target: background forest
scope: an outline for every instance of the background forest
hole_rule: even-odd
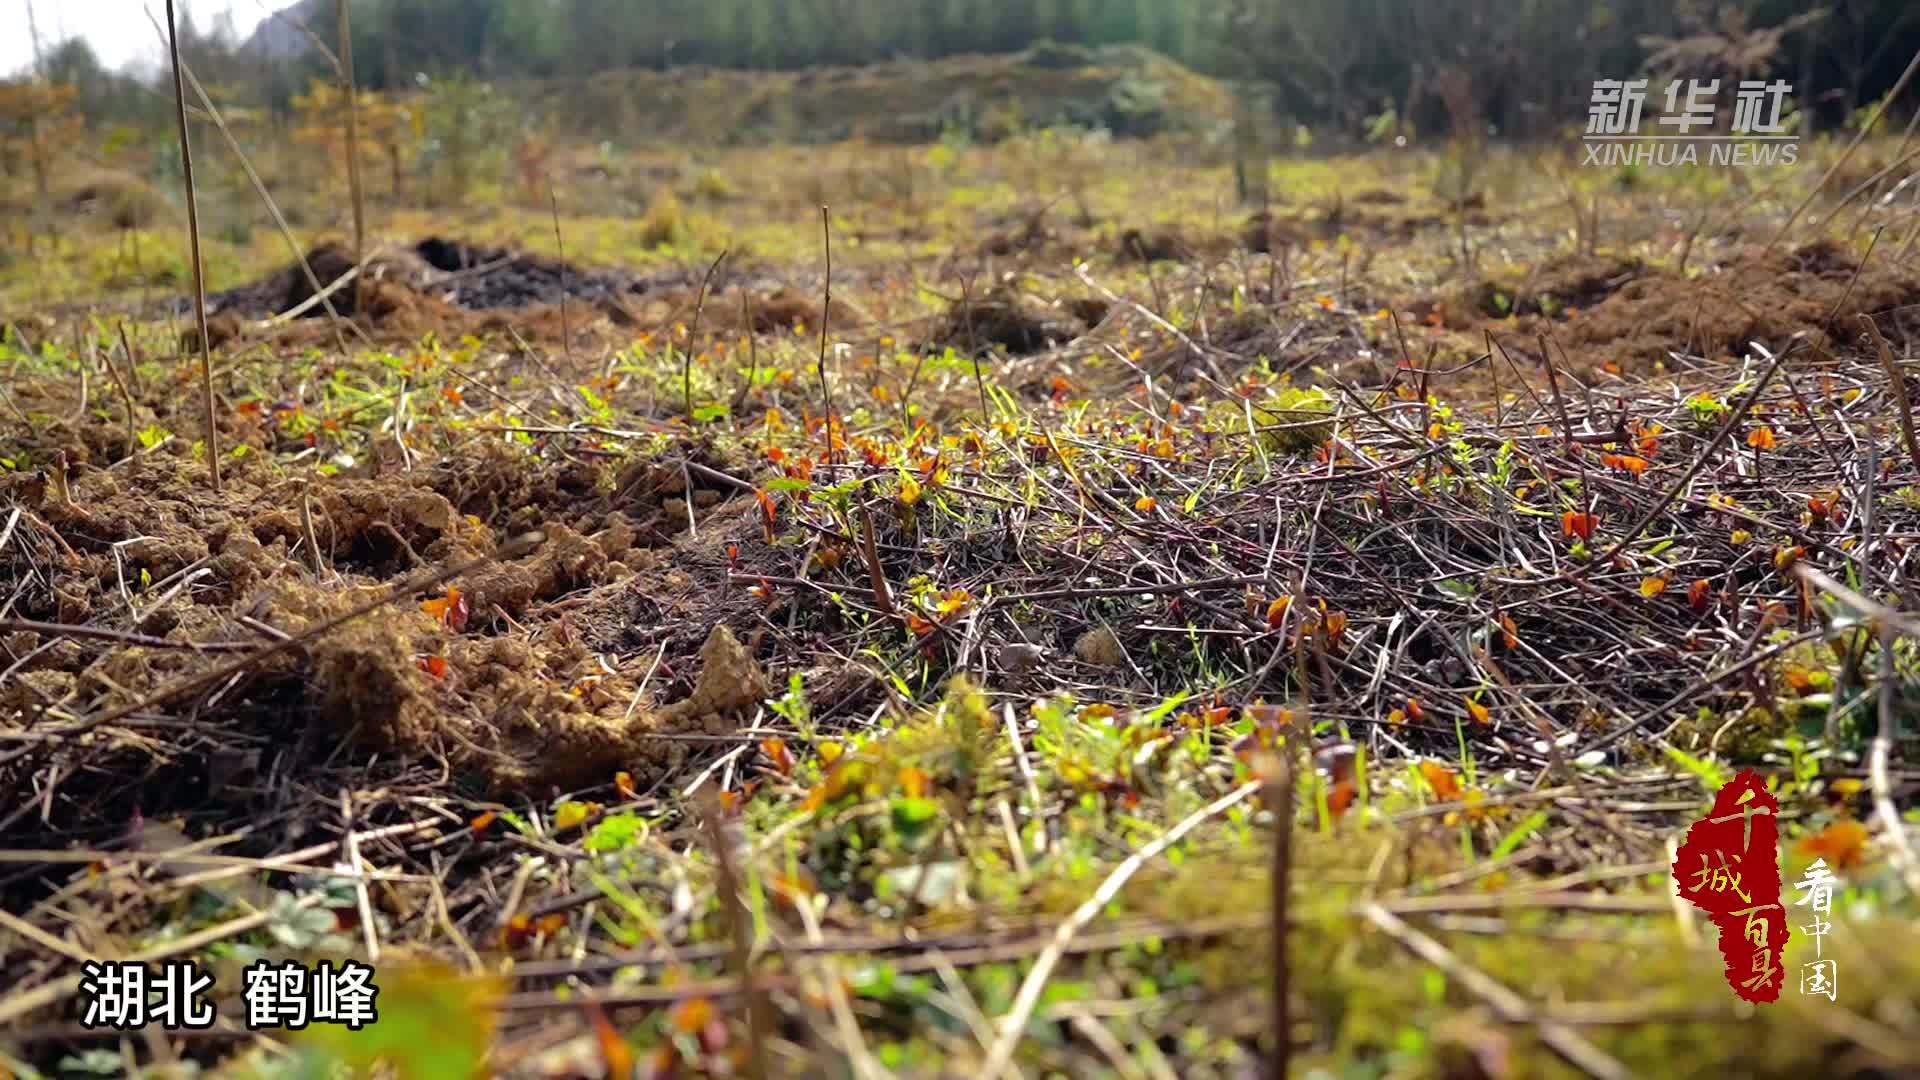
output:
[[[1469,117],[1484,118],[1496,133],[1526,137],[1578,122],[1592,80],[1651,71],[1705,77],[1777,76],[1827,90],[1805,105],[1809,125],[1837,126],[1889,88],[1920,43],[1920,7],[1903,0],[1839,0],[1816,6],[1792,0],[1742,0],[1720,4],[1638,0],[1434,0],[879,0],[354,0],[352,14],[357,79],[363,87],[390,91],[453,75],[490,81],[586,79],[612,71],[687,67],[788,70],[1022,51],[1044,42],[1063,46],[1144,45],[1202,73],[1240,81],[1279,117],[1350,136],[1381,117],[1409,115],[1415,130],[1440,131]],[[337,45],[332,0],[303,0],[276,15],[244,41],[218,25],[183,25],[183,53],[205,82],[285,115],[325,64],[307,38]],[[123,121],[163,114],[165,97],[140,79],[103,72],[83,42],[48,43],[41,68],[48,81],[79,87],[81,111],[92,121]]]

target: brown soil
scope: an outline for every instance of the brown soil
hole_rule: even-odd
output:
[[[1193,258],[1217,246],[1192,235],[1185,231],[1170,227],[1128,228],[1120,233],[1116,247],[1116,254],[1120,259],[1144,262],[1183,261]]]
[[[1241,231],[1241,246],[1254,253],[1269,254],[1292,247],[1303,247],[1310,242],[1311,236],[1291,220],[1278,217],[1269,211],[1260,211],[1250,216]]]
[[[1066,343],[1084,334],[1090,325],[1082,316],[1102,310],[1089,303],[1047,305],[1004,286],[997,286],[982,297],[954,303],[934,327],[925,344],[933,349],[951,347],[962,354],[976,354],[996,348],[1012,355],[1029,355]]]
[[[559,303],[564,297],[590,303],[697,285],[697,278],[680,269],[647,274],[621,269],[583,267],[549,257],[475,245],[434,236],[412,247],[374,259],[367,280],[398,287],[453,309],[476,310],[518,309]],[[312,296],[312,284],[298,264],[290,264],[266,278],[209,296],[210,309],[256,319],[288,312]],[[336,243],[325,243],[306,253],[307,263],[323,287],[337,280],[354,266],[350,251]],[[353,288],[344,286],[331,296],[335,309],[346,315],[353,312]],[[405,306],[389,288],[388,310]],[[307,313],[316,317],[326,314],[319,304]],[[383,314],[377,307],[372,313],[378,319]]]
[[[1515,281],[1483,281],[1473,289],[1468,299],[1469,309],[1485,318],[1503,318],[1510,314],[1563,316],[1570,310],[1577,312],[1594,307],[1624,286],[1644,275],[1647,268],[1637,260],[1571,256],[1545,264],[1526,277]]]
[[[1798,249],[1764,254],[1754,248],[1694,279],[1625,262],[1568,258],[1542,269],[1530,283],[1484,282],[1414,307],[1414,316],[1478,336],[1490,329],[1508,351],[1538,360],[1537,336],[1549,332],[1578,369],[1645,374],[1667,361],[1671,350],[1709,358],[1740,353],[1753,341],[1777,353],[1804,337],[1808,348],[1826,350],[1857,335],[1861,313],[1880,317],[1883,331],[1894,341],[1912,340],[1919,329],[1899,310],[1920,302],[1920,275],[1876,258],[1862,267],[1851,251],[1825,240]],[[1495,293],[1507,296],[1515,309],[1511,318],[1500,315]]]
[[[354,320],[371,342],[388,344],[411,340],[431,331],[449,339],[468,334],[512,334],[522,341],[551,343],[569,337],[575,345],[691,320],[699,296],[700,271],[683,268],[641,273],[620,269],[584,268],[540,255],[522,254],[435,237],[399,252],[378,257],[370,265],[365,287],[342,286],[328,297],[335,311]],[[310,279],[299,264],[291,264],[260,280],[210,296],[209,341],[215,349],[237,342],[294,348],[331,343],[336,335],[323,304],[312,304],[297,318],[263,335],[248,323],[292,311],[314,296]],[[728,263],[714,276],[703,312],[701,325],[714,330],[739,330],[749,324],[755,333],[790,331],[797,325],[817,326],[822,313],[817,293],[789,287],[762,268],[732,269]],[[324,288],[354,266],[350,253],[337,243],[325,243],[306,254],[307,263]],[[861,321],[858,312],[836,297],[831,315],[842,328]],[[185,343],[188,350],[199,349],[198,330],[189,329]],[[191,311],[183,299],[170,306],[176,316]]]
[[[421,606],[435,591],[403,596],[302,646],[249,666],[246,683],[221,689],[220,724],[242,724],[253,738],[279,730],[313,753],[329,753],[341,742],[406,760],[443,760],[494,789],[565,788],[606,781],[617,769],[645,777],[678,762],[688,746],[657,737],[677,732],[722,733],[766,693],[765,676],[721,616],[725,602],[746,598],[745,588],[689,590],[659,657],[678,678],[660,678],[642,695],[645,664],[610,669],[593,643],[620,636],[610,612],[631,605],[630,579],[668,576],[660,551],[697,544],[686,535],[687,473],[665,464],[555,461],[503,450],[487,456],[373,478],[319,477],[304,492],[314,545],[302,515],[303,488],[254,454],[231,461],[219,496],[190,459],[159,453],[109,469],[70,464],[64,486],[51,471],[0,477],[0,500],[22,507],[22,527],[0,558],[0,577],[20,583],[9,608],[12,618],[97,626],[174,641],[227,641],[247,649],[353,610],[409,576],[496,553],[506,537],[538,529],[546,540],[528,554],[486,563],[452,581],[467,614],[454,623]],[[194,650],[55,639],[21,631],[6,644],[23,662],[13,693],[81,715],[137,703],[170,682],[206,669],[211,660]],[[721,520],[751,521],[726,501],[734,492],[695,487],[694,513]],[[161,760],[173,752],[129,738],[120,750]]]
[[[1372,191],[1355,197],[1291,213],[1260,211],[1249,216],[1237,233],[1240,246],[1254,253],[1269,253],[1308,247],[1315,239],[1331,243],[1344,235],[1380,242],[1407,242],[1424,230],[1456,228],[1456,213],[1450,209],[1407,208],[1405,199],[1390,192]],[[1467,223],[1476,229],[1490,225],[1493,220],[1484,210],[1470,209],[1466,212]]]
[[[420,291],[433,275],[433,269],[410,251],[378,256],[369,265],[364,285],[352,282],[334,291],[325,302],[344,315],[358,314],[357,301],[363,297],[369,301],[369,313],[377,319],[382,317],[381,305],[395,306],[394,293],[401,291]],[[323,289],[347,275],[356,264],[351,252],[339,244],[326,243],[306,255],[308,266]],[[312,281],[297,267],[289,267],[285,273],[287,288],[278,311],[291,311],[315,296]],[[311,317],[325,314],[325,304],[316,303],[308,310]]]
[[[1023,207],[1004,214],[994,215],[981,223],[986,234],[979,244],[981,254],[1003,257],[1030,254],[1036,255],[1045,254],[1061,239],[1060,235],[1048,222],[1051,204]]]

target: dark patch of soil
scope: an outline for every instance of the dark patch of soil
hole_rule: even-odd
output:
[[[979,246],[982,254],[1004,257],[1026,254],[1045,253],[1060,237],[1048,223],[1049,204],[1021,209],[1009,214],[999,215],[983,224],[986,233]]]
[[[1052,232],[1044,226],[1042,219],[1035,218],[1019,226],[992,231],[981,243],[981,251],[985,254],[997,256],[1010,256],[1043,249],[1053,238]]]
[[[414,250],[431,268],[444,273],[458,273],[509,259],[511,255],[506,249],[481,247],[441,237],[431,237],[417,243]]]
[[[1120,233],[1117,244],[1117,254],[1121,259],[1147,262],[1188,260],[1199,253],[1199,247],[1189,236],[1177,229],[1169,227],[1149,229],[1129,228]]]
[[[379,318],[381,305],[397,306],[393,291],[379,289],[380,284],[391,284],[414,290],[424,287],[432,270],[413,254],[402,253],[379,256],[369,264],[364,288],[359,282],[351,282],[334,291],[326,302],[343,315],[358,315],[357,302],[363,297],[368,300],[369,312]],[[339,244],[324,243],[306,255],[307,266],[314,272],[312,280],[296,266],[286,268],[287,289],[276,313],[294,310],[314,296],[313,281],[317,279],[323,290],[352,271],[356,264],[351,252]],[[325,316],[326,304],[316,303],[307,310],[307,317]],[[384,301],[375,300],[376,291],[387,295]]]
[[[1537,269],[1527,278],[1516,281],[1483,281],[1472,290],[1468,302],[1471,310],[1486,318],[1502,318],[1510,314],[1565,316],[1569,309],[1577,311],[1591,308],[1646,272],[1645,266],[1637,260],[1616,260],[1574,256],[1556,260]]]
[[[621,269],[587,269],[547,256],[473,247],[438,237],[425,240],[415,249],[423,260],[449,275],[434,284],[448,302],[466,309],[521,308],[536,304],[558,304],[563,297],[594,301],[610,297],[644,294],[656,288],[692,284],[685,272],[675,270],[663,275],[644,275]]]
[[[545,256],[474,245],[434,236],[408,250],[380,257],[370,265],[367,280],[392,287],[370,289],[378,301],[368,312],[375,320],[417,306],[401,299],[402,292],[418,293],[425,301],[452,309],[478,310],[519,309],[571,299],[594,303],[696,285],[698,279],[681,269],[645,274],[617,268],[588,268]],[[209,296],[210,310],[258,319],[290,311],[313,296],[312,283],[299,265],[292,264],[263,279]],[[325,243],[307,253],[307,262],[324,289],[353,267],[352,255],[339,244]],[[330,296],[336,311],[354,315],[355,289],[347,285]],[[309,316],[325,315],[323,304],[309,309]],[[188,310],[182,301],[176,310]]]
[[[1065,305],[1049,306],[999,285],[983,297],[955,302],[937,324],[925,344],[934,348],[951,347],[964,354],[977,354],[996,348],[1015,356],[1037,353],[1073,340],[1086,332],[1089,324]],[[1090,306],[1075,305],[1080,311],[1091,311]]]
[[[1096,297],[1077,297],[1063,300],[1062,305],[1070,314],[1091,329],[1105,320],[1112,310],[1112,304],[1104,298]]]

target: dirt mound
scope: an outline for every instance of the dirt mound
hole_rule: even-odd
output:
[[[455,761],[483,772],[494,791],[566,789],[602,783],[618,770],[644,775],[674,767],[687,755],[687,744],[660,740],[660,734],[724,734],[768,694],[768,680],[761,668],[726,626],[713,625],[700,650],[693,693],[659,707],[635,708],[641,672],[609,674],[599,657],[560,625],[528,634],[492,638],[448,637],[428,619],[408,614],[356,622],[322,640],[314,649],[313,678],[322,689],[322,713],[342,729],[357,731],[360,743],[382,751],[418,758],[444,748]],[[445,660],[444,675],[423,671],[417,659],[424,654]]]
[[[1166,261],[1184,261],[1223,254],[1234,246],[1235,239],[1196,230],[1186,230],[1170,227],[1128,228],[1119,233],[1114,254],[1123,261],[1153,262]]]
[[[1860,313],[1876,314],[1920,302],[1920,276],[1880,259],[1861,267],[1851,252],[1825,241],[1792,251],[1748,255],[1717,274],[1689,283],[1665,276],[1634,281],[1570,323],[1564,338],[1571,349],[1581,349],[1594,359],[1610,359],[1624,368],[1658,362],[1671,350],[1709,356],[1738,352],[1754,340],[1778,352],[1803,333],[1812,347],[1826,349],[1857,334]],[[1906,336],[1896,324],[1885,328],[1890,335]]]
[[[679,269],[647,274],[616,268],[588,268],[538,254],[519,253],[432,236],[410,248],[377,256],[368,267],[368,316],[377,321],[424,306],[431,310],[514,310],[573,299],[596,305],[665,289],[688,288],[697,282],[688,272]],[[291,264],[262,279],[209,296],[210,310],[251,319],[267,318],[299,308],[313,296],[313,281],[299,264]],[[344,275],[355,265],[349,250],[329,241],[306,253],[307,266],[324,289]],[[340,314],[355,315],[356,289],[345,285],[331,294],[331,304]],[[302,313],[311,317],[325,316],[325,305],[315,304]],[[186,301],[179,301],[175,310],[187,311]]]
[[[349,273],[356,265],[351,253],[344,245],[330,241],[319,244],[305,254],[305,267],[292,263],[262,279],[208,296],[209,310],[214,316],[227,315],[245,319],[266,318],[302,308],[315,296],[314,281],[324,290]],[[421,292],[435,272],[410,251],[379,253],[368,263],[364,289],[351,282],[331,291],[325,303],[313,302],[302,313],[308,317],[325,317],[328,302],[341,315],[354,315],[359,298],[368,298],[369,314],[377,318],[409,305],[399,294]],[[175,304],[179,311],[189,310],[186,300]],[[381,293],[385,299],[374,300]]]
[[[589,645],[591,627],[566,612],[598,610],[595,595],[624,596],[626,579],[663,572],[658,550],[684,542],[689,496],[703,527],[752,517],[725,504],[733,490],[686,489],[687,471],[647,461],[586,463],[505,448],[487,457],[373,478],[317,477],[306,487],[257,454],[232,460],[223,495],[212,494],[191,458],[158,453],[142,460],[137,473],[79,465],[62,469],[64,484],[43,473],[19,473],[0,478],[0,500],[21,507],[28,523],[0,557],[0,576],[24,583],[10,595],[12,616],[71,625],[92,622],[177,645],[115,649],[26,633],[7,640],[27,681],[83,714],[137,703],[161,686],[204,670],[210,659],[184,642],[230,641],[229,651],[256,648],[266,634],[294,634],[356,609],[406,577],[494,555],[442,588],[459,608],[435,607],[438,589],[404,597],[250,668],[248,682],[224,708],[227,719],[327,751],[343,739],[409,760],[444,758],[499,788],[604,782],[614,769],[645,769],[675,760],[686,748],[649,738],[666,731],[720,731],[765,690],[764,675],[722,623],[711,588],[675,619],[674,649],[661,655],[681,678],[655,682],[657,706],[638,698],[645,668],[611,670]],[[531,531],[546,537],[535,549],[518,555],[503,548],[504,538]],[[142,745],[124,748],[159,765],[172,752]],[[38,708],[35,697],[0,702],[0,708]]]
[[[1092,309],[1079,305],[1048,306],[1004,286],[997,286],[983,297],[955,302],[937,324],[925,344],[933,349],[950,347],[963,354],[977,354],[997,348],[1013,355],[1029,355],[1067,342],[1085,333],[1089,327],[1078,312],[1092,313]]]
[[[539,304],[557,304],[564,298],[576,298],[591,302],[645,293],[661,287],[686,286],[693,282],[684,272],[673,271],[663,275],[644,275],[620,269],[582,267],[551,257],[469,245],[435,236],[416,245],[415,253],[425,262],[445,275],[432,284],[447,302],[466,309],[513,309]]]
[[[135,174],[120,170],[101,169],[86,174],[63,200],[69,212],[85,215],[99,215],[118,229],[144,228],[153,225],[167,209],[166,200],[144,179]]]
[[[689,321],[697,303],[703,270],[686,265],[643,272],[619,268],[589,268],[546,256],[435,236],[371,259],[364,283],[341,285],[328,295],[333,310],[356,321],[370,341],[404,343],[431,331],[448,340],[466,335],[512,334],[525,341],[591,338],[611,330],[616,335]],[[256,281],[209,296],[211,340],[215,348],[248,335],[252,323],[297,311],[302,315],[272,329],[274,345],[295,349],[328,341],[340,332],[326,323],[327,306],[313,301],[315,278],[325,288],[350,272],[354,264],[346,248],[330,241],[306,253],[305,265],[291,264]],[[730,261],[712,276],[702,326],[718,330],[739,330],[748,320],[756,333],[790,331],[797,325],[817,326],[821,315],[816,291],[795,288],[782,274],[763,265],[736,265]],[[860,314],[843,300],[833,300],[834,326],[849,326]],[[173,299],[165,311],[176,319],[191,316],[190,300]],[[750,318],[742,319],[742,291]],[[197,332],[188,345],[198,347]]]
[[[1859,314],[1881,314],[1920,302],[1920,275],[1880,259],[1862,265],[1851,251],[1830,241],[1821,241],[1792,250],[1767,253],[1752,248],[1712,272],[1690,279],[1628,261],[1568,258],[1544,267],[1525,282],[1487,281],[1414,306],[1413,314],[1422,321],[1475,334],[1490,329],[1511,352],[1538,360],[1537,336],[1548,331],[1578,368],[1647,374],[1675,353],[1712,357],[1740,353],[1752,341],[1778,352],[1802,335],[1812,348],[1829,349],[1857,334]],[[1882,326],[1889,336],[1899,342],[1915,336],[1895,319]]]
[[[411,292],[423,287],[431,276],[431,269],[421,260],[408,252],[377,255],[368,265],[364,289],[355,281],[337,289],[327,298],[335,310],[346,315],[358,314],[357,301],[367,299],[370,314],[379,317],[375,299],[375,293],[385,292],[387,298],[379,304],[389,308],[400,305],[391,289],[378,289],[379,284],[391,284]],[[339,244],[324,243],[307,254],[306,261],[313,274],[312,280],[296,266],[287,268],[288,287],[280,305],[280,311],[291,311],[307,303],[315,294],[312,282],[317,280],[324,290],[351,272],[356,264],[351,252]],[[308,310],[309,315],[324,314],[324,305],[315,302]]]
[[[513,256],[506,249],[481,247],[442,237],[429,237],[415,245],[415,253],[434,269],[446,273],[460,273],[508,260]]]
[[[1556,260],[1539,268],[1521,280],[1485,280],[1469,291],[1467,309],[1487,318],[1503,318],[1509,315],[1538,315],[1561,316],[1595,306],[1627,284],[1645,274],[1647,268],[1638,260],[1612,260],[1593,257],[1572,256]]]

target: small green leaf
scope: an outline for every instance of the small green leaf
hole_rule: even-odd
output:
[[[940,805],[930,798],[901,796],[890,800],[890,814],[895,831],[905,838],[914,838],[921,834],[940,816]]]
[[[617,813],[605,817],[592,828],[584,840],[584,846],[589,853],[602,854],[620,851],[633,846],[646,835],[646,823],[633,813]]]
[[[1678,764],[1696,777],[1710,796],[1715,794],[1729,781],[1725,769],[1710,758],[1698,758],[1670,745],[1663,748],[1666,754]]]
[[[1547,822],[1549,816],[1545,810],[1538,810],[1522,821],[1506,834],[1492,852],[1490,857],[1494,860],[1500,860],[1510,855],[1534,832]]]

